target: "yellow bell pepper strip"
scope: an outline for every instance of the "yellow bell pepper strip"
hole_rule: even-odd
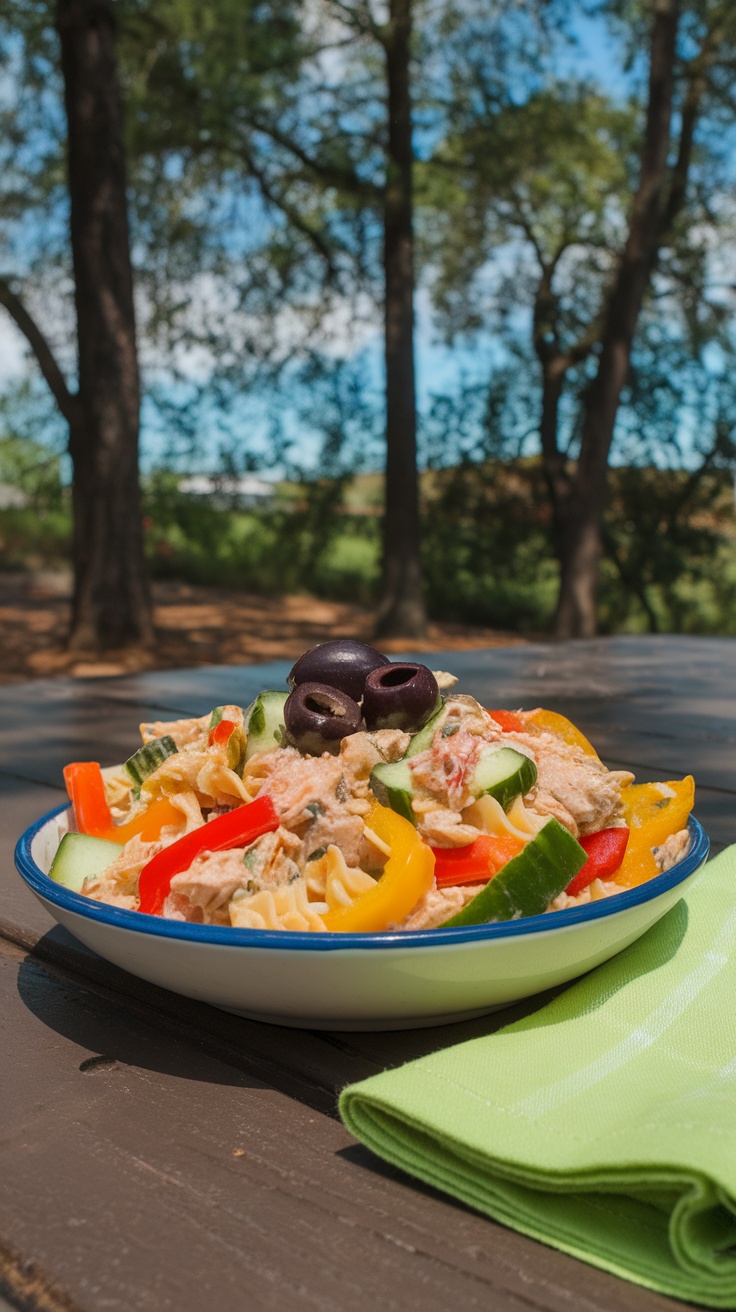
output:
[[[321,917],[326,930],[342,932],[372,932],[384,930],[391,924],[401,922],[432,887],[435,859],[431,849],[420,838],[412,823],[390,809],[375,803],[365,821],[366,825],[391,848],[391,852],[382,875],[374,887],[362,894],[349,906],[330,911]]]
[[[590,742],[574,724],[566,717],[556,712],[540,708],[521,714],[525,724],[530,724],[540,730],[550,732],[572,746],[578,746],[585,754],[598,758],[597,753]]]
[[[625,819],[630,831],[628,844],[622,865],[614,876],[614,881],[624,887],[634,887],[659,874],[651,849],[685,827],[694,803],[694,781],[691,775],[680,781],[625,786],[621,793]]]
[[[74,810],[75,822],[78,832],[123,844],[138,835],[146,842],[158,841],[163,826],[181,823],[182,813],[174,807],[168,799],[160,799],[122,824],[115,824],[109,806],[100,764],[96,762],[77,762],[66,766],[63,772],[68,794]]]
[[[271,798],[265,795],[218,816],[186,834],[158,852],[142,868],[139,880],[139,911],[153,915],[161,915],[173,876],[188,869],[194,860],[203,852],[216,852],[238,847],[247,847],[259,837],[278,828],[280,821]]]

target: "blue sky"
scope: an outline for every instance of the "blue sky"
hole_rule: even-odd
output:
[[[500,358],[498,345],[491,336],[479,337],[472,346],[459,344],[449,348],[437,338],[426,288],[417,295],[415,347],[419,412],[426,412],[437,393],[452,394],[463,383],[487,380],[492,363]],[[560,45],[554,65],[559,75],[595,80],[613,97],[625,97],[640,70],[625,73],[620,64],[620,50],[605,24],[599,19],[576,17],[574,44]],[[0,309],[0,387],[23,376],[28,367],[24,342]],[[370,388],[380,395],[383,363],[383,340],[379,321],[362,332],[354,345]],[[144,469],[162,462],[168,441],[149,405],[143,407],[142,442]],[[267,451],[269,438],[268,415],[261,400],[244,407],[243,433],[247,433],[249,446]],[[287,416],[286,427],[295,437],[294,456],[300,463],[309,464],[318,452],[320,440],[308,427]],[[205,409],[203,420],[209,436],[197,460],[185,462],[188,467],[211,468],[216,464],[218,447],[225,438],[217,430],[215,412],[209,418]]]

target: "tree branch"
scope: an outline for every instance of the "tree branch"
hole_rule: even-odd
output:
[[[700,113],[702,99],[707,87],[707,76],[719,45],[722,32],[717,28],[708,33],[698,54],[689,65],[690,72],[687,89],[682,106],[677,158],[672,169],[669,191],[660,219],[659,232],[661,241],[668,234],[684,203],[692,155],[695,129]]]
[[[311,226],[304,218],[299,211],[275,191],[262,168],[258,166],[251,155],[245,155],[245,161],[248,169],[257,182],[265,199],[279,209],[294,227],[306,237],[324,261],[330,278],[334,278],[336,270],[333,252],[319,231]]]
[[[260,132],[293,155],[301,163],[327,185],[365,199],[376,204],[383,196],[383,188],[372,183],[362,180],[353,169],[332,164],[314,157],[289,135],[280,131],[275,125],[263,122],[254,117],[249,123],[254,130]]]
[[[65,420],[71,425],[77,416],[79,402],[77,394],[70,391],[46,338],[18,296],[5,279],[0,278],[0,305],[4,306],[20,331],[24,336],[35,356],[44,378]]]
[[[349,29],[361,35],[370,35],[383,46],[386,42],[388,24],[378,23],[374,18],[368,4],[358,5],[352,0],[348,3],[343,0],[331,0],[332,7],[339,15],[341,19]]]

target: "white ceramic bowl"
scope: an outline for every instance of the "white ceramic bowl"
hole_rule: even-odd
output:
[[[16,847],[16,864],[21,875],[52,916],[83,943],[109,961],[152,983],[249,1018],[291,1026],[343,1030],[409,1028],[470,1018],[573,979],[615,955],[641,936],[679,900],[708,856],[709,839],[696,819],[690,818],[691,847],[687,857],[668,872],[620,895],[563,911],[502,923],[453,929],[351,934],[248,930],[189,924],[117,909],[69,891],[46,876],[68,820],[68,808],[60,808],[42,817],[23,834]]]

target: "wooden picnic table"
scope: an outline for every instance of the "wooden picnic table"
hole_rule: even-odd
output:
[[[63,800],[61,767],[72,758],[115,762],[129,755],[139,720],[203,714],[217,703],[248,703],[261,687],[283,686],[287,662],[247,667],[212,667],[97,680],[58,679],[0,688],[0,1014],[2,1025],[0,1200],[0,1305],[46,1312],[231,1309],[389,1309],[581,1312],[663,1312],[678,1305],[529,1240],[384,1166],[354,1142],[336,1117],[336,1093],[345,1083],[435,1049],[494,1030],[544,998],[471,1022],[431,1029],[383,1033],[317,1033],[246,1021],[145,984],[100,960],[55,925],[13,871],[13,841],[31,821]],[[429,664],[459,673],[462,688],[491,706],[546,706],[563,711],[584,729],[611,767],[632,767],[640,781],[696,774],[697,812],[717,850],[736,838],[736,640],[677,637],[623,637],[557,645],[535,645],[430,656]]]

